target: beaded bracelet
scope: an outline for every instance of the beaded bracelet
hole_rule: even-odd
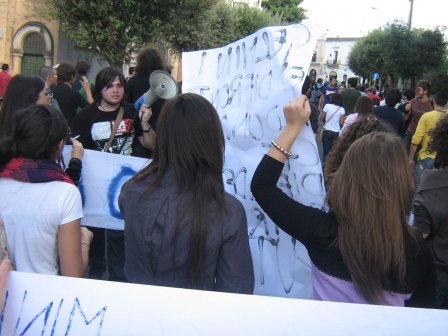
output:
[[[292,153],[288,151],[287,151],[283,148],[274,140],[271,141],[272,146],[278,150],[288,158],[290,158],[292,155]]]

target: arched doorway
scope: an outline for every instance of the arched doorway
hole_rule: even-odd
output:
[[[329,80],[334,79],[332,78],[337,78],[337,73],[334,71],[330,71],[329,76]]]
[[[309,73],[310,80],[316,81],[317,73],[315,69],[311,69]]]
[[[44,66],[45,41],[43,37],[38,33],[32,32],[25,37],[23,45],[23,53],[21,69],[21,73],[25,75],[37,75],[39,69]]]
[[[13,67],[14,73],[31,74],[35,75],[41,66],[53,66],[53,47],[54,49],[53,39],[48,29],[42,23],[27,23],[18,30],[14,35],[12,45]]]

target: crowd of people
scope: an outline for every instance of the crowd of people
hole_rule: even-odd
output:
[[[142,97],[150,88],[149,76],[156,70],[171,71],[156,48],[144,48],[139,52],[134,74],[127,79],[119,68],[111,66],[100,70],[93,83],[88,80],[90,67],[85,61],[75,65],[63,63],[56,68],[43,67],[37,76],[16,75],[8,81],[0,111],[0,219],[4,228],[5,246],[11,258],[0,265],[0,288],[4,284],[8,268],[12,266],[19,271],[178,287],[251,294],[254,289],[254,271],[249,243],[246,214],[241,203],[225,191],[222,177],[225,141],[219,116],[212,104],[199,95],[187,93],[168,100],[161,99],[149,107],[142,103]],[[306,78],[301,95],[284,106],[286,124],[257,168],[250,185],[256,201],[277,225],[307,248],[312,264],[313,299],[404,306],[447,308],[448,290],[448,117],[444,110],[448,99],[446,93],[438,92],[431,98],[431,85],[423,80],[418,83],[414,94],[385,86],[380,93],[374,86],[359,91],[357,78],[349,78],[346,87],[332,78],[327,85],[319,78],[316,83]],[[123,231],[80,226],[83,215],[81,195],[77,187],[81,174],[84,149],[153,159],[150,163],[123,185],[118,201],[125,224]],[[301,204],[283,193],[277,183],[293,144],[309,120],[316,135],[321,130],[323,149],[324,176],[329,212]],[[65,144],[72,144],[72,155],[65,168],[62,153]]]

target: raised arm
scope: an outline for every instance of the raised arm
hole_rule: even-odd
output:
[[[93,95],[92,95],[90,83],[87,78],[88,77],[82,76],[82,85],[86,93],[86,99],[89,104],[93,103],[94,101]]]
[[[327,214],[318,209],[302,205],[285,194],[281,189],[277,187],[277,183],[285,162],[289,154],[293,144],[309,117],[310,113],[310,107],[307,99],[304,95],[286,104],[284,108],[284,112],[286,120],[286,125],[277,138],[273,143],[273,146],[259,164],[254,174],[251,184],[251,190],[257,202],[272,220],[276,224],[286,232],[304,243],[313,235],[315,225],[310,225],[319,223]]]
[[[142,137],[141,135],[138,139],[142,146],[148,149],[154,149],[155,145],[156,138],[156,134],[150,125],[149,121],[152,115],[152,109],[143,104],[140,108],[139,113],[139,117],[142,133]]]
[[[290,152],[293,144],[309,118],[311,110],[307,96],[303,95],[287,103],[283,109],[286,120],[286,125],[275,141],[282,148],[288,152]],[[286,161],[287,156],[275,147],[273,147],[268,151],[267,155],[282,163]]]

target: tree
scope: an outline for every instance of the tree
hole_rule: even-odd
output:
[[[285,22],[280,14],[266,11],[262,11],[257,8],[245,6],[241,6],[234,9],[237,19],[237,24],[235,28],[236,39],[240,39],[253,33],[260,29],[268,26],[279,25],[286,23]]]
[[[144,24],[145,18],[142,14],[140,6],[136,6],[136,1],[131,0],[115,1],[61,0],[51,0],[54,9],[53,15],[60,19],[61,27],[72,40],[81,48],[101,54],[110,64],[122,64],[125,59],[129,58],[132,51],[132,46],[140,43],[139,39]]]
[[[368,74],[375,72],[379,72],[383,78],[388,78],[394,87],[398,81],[398,78],[411,79],[411,86],[414,87],[416,79],[432,69],[438,68],[445,63],[447,55],[447,43],[444,38],[442,29],[437,28],[434,30],[416,29],[410,30],[406,24],[399,22],[395,22],[387,25],[382,29],[373,31],[364,38],[360,40],[356,43],[349,56],[349,66],[355,73],[364,77]]]
[[[290,23],[298,23],[307,18],[305,14],[306,10],[298,6],[304,1],[302,0],[263,0],[262,3],[262,7],[273,13],[275,15],[280,15],[285,22]]]
[[[415,87],[417,77],[421,77],[424,73],[442,68],[446,69],[446,62],[448,53],[447,48],[448,44],[444,37],[443,29],[436,28],[434,31],[418,29],[414,31],[415,35],[414,47],[413,50],[419,50],[422,52],[415,53],[414,58],[413,67],[409,68],[409,73],[405,74],[405,78],[410,78],[412,87]]]
[[[348,61],[350,69],[356,74],[364,78],[371,78],[372,74],[376,72],[381,73],[382,67],[383,69],[384,60],[382,52],[382,45],[384,38],[384,32],[381,30],[374,30],[368,35],[357,42],[351,50]]]
[[[153,30],[158,41],[167,42],[172,52],[177,54],[183,51],[195,50],[204,48],[205,44],[204,37],[207,34],[217,34],[217,31],[208,31],[209,10],[216,4],[220,2],[219,0],[168,0],[160,1],[154,0],[152,1],[146,1],[153,3],[152,9],[154,17],[152,21],[154,23]]]
[[[217,2],[206,14],[207,18],[202,28],[202,33],[198,47],[204,49],[219,47],[223,46],[249,35],[264,27],[282,24],[280,16],[273,16],[270,12],[264,11],[254,7],[244,6],[238,6],[236,7],[230,6],[223,2]],[[177,53],[186,50],[171,42],[173,52]],[[173,32],[173,37],[183,33],[179,31],[178,33]]]
[[[206,11],[218,0],[166,0],[162,1],[152,0],[112,0],[102,1],[80,0],[48,0],[53,9],[52,15],[60,19],[62,28],[73,41],[80,47],[101,54],[109,63],[118,65],[130,59],[133,52],[148,43],[161,40],[169,41],[178,49],[194,49],[200,46],[200,34]],[[180,29],[182,30],[182,34],[173,34]],[[195,20],[190,19],[195,16]]]

